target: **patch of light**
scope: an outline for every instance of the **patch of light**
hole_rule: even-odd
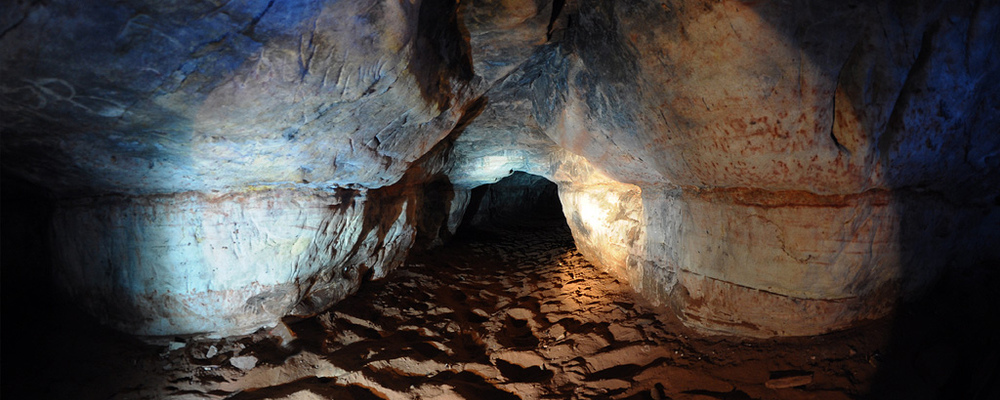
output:
[[[479,184],[494,183],[509,175],[514,171],[519,170],[523,170],[529,163],[528,158],[521,154],[514,152],[510,153],[504,152],[502,153],[485,156],[473,161],[470,168],[465,173],[465,179]]]
[[[621,183],[611,183],[563,189],[560,196],[578,248],[588,259],[612,272],[625,270],[630,247],[639,239],[640,231],[639,223],[642,213],[642,205],[638,187]]]

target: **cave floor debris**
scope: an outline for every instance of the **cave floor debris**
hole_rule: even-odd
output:
[[[162,347],[107,341],[91,350],[115,361],[83,360],[80,375],[54,388],[54,398],[175,399],[573,399],[609,398],[650,399],[850,399],[865,391],[877,368],[874,357],[885,330],[877,327],[809,338],[757,340],[701,336],[683,327],[676,318],[637,297],[626,284],[589,264],[575,249],[567,228],[536,229],[530,227],[512,231],[478,231],[472,240],[458,241],[444,248],[411,257],[410,262],[383,281],[368,283],[359,293],[316,317],[288,323],[289,332],[261,332],[252,336],[209,342],[175,343]]]

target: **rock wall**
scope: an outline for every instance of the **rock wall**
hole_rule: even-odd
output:
[[[709,332],[755,336],[818,334],[887,314],[899,297],[919,292],[943,270],[998,258],[1000,163],[1000,48],[1000,6],[991,2],[822,2],[519,0],[468,1],[296,0],[214,3],[61,1],[17,3],[0,15],[0,149],[3,172],[44,187],[56,198],[52,227],[57,279],[84,307],[116,328],[142,335],[232,335],[274,324],[284,314],[310,315],[354,291],[366,277],[379,278],[401,263],[409,248],[439,245],[455,232],[475,187],[496,182],[518,170],[556,182],[562,206],[581,252],[656,302],[670,306],[690,325]]]
[[[996,57],[997,28],[987,28],[984,21],[998,19],[996,5],[923,2],[918,4],[809,2],[798,4],[723,2],[616,2],[580,1],[577,20],[562,44],[566,55],[548,77],[534,83],[557,90],[533,97],[535,116],[547,136],[564,148],[587,159],[611,179],[641,187],[645,226],[623,264],[615,245],[607,245],[599,259],[616,260],[617,268],[631,272],[634,288],[672,307],[691,325],[709,331],[755,336],[818,334],[886,314],[899,296],[919,292],[944,268],[964,265],[960,261],[997,259],[989,243],[996,240],[997,140],[984,138],[983,132],[997,132],[997,67],[985,61],[988,54]],[[969,258],[968,247],[982,248]],[[610,204],[605,215],[616,214]]]
[[[353,292],[365,278],[380,278],[401,263],[416,238],[418,223],[434,224],[435,215],[418,215],[428,178],[409,168],[450,133],[477,96],[479,78],[472,75],[468,47],[462,39],[456,4],[447,1],[399,2],[353,1],[257,1],[216,4],[197,2],[23,2],[5,8],[0,25],[0,98],[3,170],[45,187],[58,199],[52,228],[57,279],[88,311],[117,328],[140,335],[234,335],[275,324],[282,315],[317,312]]]
[[[120,330],[146,336],[188,335],[223,336],[249,333],[271,325],[288,314],[310,315],[356,291],[363,280],[380,278],[402,263],[415,238],[415,193],[398,190],[341,191],[317,191],[307,194],[293,190],[273,189],[253,192],[211,196],[198,193],[156,196],[87,198],[65,201],[57,206],[53,227],[59,284],[87,310]]]

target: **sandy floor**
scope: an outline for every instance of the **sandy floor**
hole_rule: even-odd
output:
[[[9,372],[11,347],[6,344],[4,387],[6,398],[105,399],[458,399],[619,398],[642,399],[851,399],[874,390],[873,398],[935,398],[951,385],[990,397],[993,392],[955,382],[956,365],[963,357],[959,346],[940,348],[918,339],[890,356],[900,326],[888,320],[874,322],[849,331],[816,337],[775,340],[750,340],[699,336],[636,296],[620,281],[594,268],[576,252],[565,227],[544,229],[530,227],[514,231],[483,231],[431,253],[411,257],[410,262],[387,279],[367,285],[360,293],[317,317],[288,323],[287,328],[229,340],[150,346],[104,330],[75,315],[49,322],[46,349],[20,372],[26,384],[42,375],[49,378],[29,384],[33,397],[10,397],[20,379]],[[997,362],[996,350],[984,349],[985,370]],[[67,336],[67,324],[77,331]]]

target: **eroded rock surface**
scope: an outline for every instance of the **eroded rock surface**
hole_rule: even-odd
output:
[[[438,246],[454,233],[476,188],[521,170],[557,183],[563,209],[582,254],[659,305],[669,305],[687,324],[707,331],[752,336],[815,335],[886,315],[898,297],[924,289],[943,270],[999,259],[997,198],[1000,179],[999,65],[1000,6],[992,2],[770,2],[540,1],[297,1],[201,3],[62,1],[13,4],[0,16],[0,123],[4,172],[43,186],[57,199],[53,232],[58,277],[89,311],[121,329],[141,335],[232,335],[276,324],[280,315],[316,313],[401,264],[411,246]]]
[[[997,51],[991,44],[998,32],[984,27],[983,20],[995,20],[1000,9],[993,5],[807,3],[790,6],[771,3],[711,2],[580,2],[564,40],[548,53],[539,53],[524,65],[523,96],[531,100],[532,117],[525,126],[542,132],[564,149],[581,156],[619,189],[580,193],[569,187],[563,189],[568,219],[584,210],[573,199],[605,197],[611,191],[628,191],[627,183],[641,188],[642,205],[611,198],[596,202],[596,217],[575,225],[612,226],[642,215],[640,229],[630,234],[628,257],[623,257],[617,238],[574,229],[585,255],[610,269],[624,271],[636,288],[662,304],[671,304],[691,324],[709,330],[758,336],[815,334],[886,314],[896,296],[921,290],[947,265],[973,265],[965,246],[996,239],[995,181],[997,141],[981,139],[980,129],[996,131],[997,68],[982,58]],[[983,260],[997,258],[995,252],[985,251]]]
[[[798,339],[779,341],[728,341],[701,337],[680,325],[677,319],[639,298],[625,282],[590,264],[574,248],[570,232],[560,219],[534,214],[534,219],[500,230],[486,225],[461,241],[411,259],[411,263],[392,272],[391,280],[374,283],[334,308],[315,317],[288,325],[294,336],[282,338],[264,333],[214,341],[173,342],[136,358],[140,367],[121,374],[116,383],[74,377],[53,390],[53,394],[76,393],[78,398],[128,397],[174,399],[311,399],[318,398],[357,399],[374,398],[403,399],[441,398],[458,399],[494,399],[687,398],[728,394],[757,398],[804,399],[847,399],[870,386],[876,367],[867,360],[880,343],[857,331],[817,344]],[[771,380],[772,374],[791,370],[810,375],[810,385],[793,390],[774,387],[789,384],[787,380]],[[119,343],[110,352],[129,350]]]
[[[315,312],[353,292],[365,276],[377,278],[399,265],[415,239],[419,186],[401,179],[412,162],[428,153],[455,126],[477,89],[452,2],[290,2],[232,3],[26,3],[4,10],[1,96],[4,168],[45,186],[61,199],[53,226],[61,281],[89,310],[118,328],[141,335],[243,334],[274,323],[285,314]]]

